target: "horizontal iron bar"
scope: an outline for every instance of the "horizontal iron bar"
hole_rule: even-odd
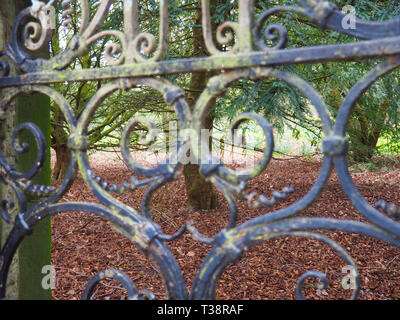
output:
[[[273,66],[338,61],[344,61],[383,57],[400,54],[400,36],[374,40],[334,45],[316,46],[301,48],[277,50],[271,50],[267,52],[252,52],[244,54],[235,54],[217,55],[200,58],[171,60],[156,62],[148,62],[133,64],[128,64],[110,67],[92,69],[55,71],[31,73],[18,76],[0,78],[0,88],[15,86],[56,83],[74,81],[112,80],[112,79],[136,77],[155,76],[180,73],[187,73],[197,71],[225,70],[261,66]]]

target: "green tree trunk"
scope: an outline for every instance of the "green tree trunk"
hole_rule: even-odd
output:
[[[6,290],[12,292],[6,297],[14,299],[51,299],[52,295],[51,290],[44,290],[42,287],[42,280],[45,275],[41,273],[44,265],[51,265],[51,244],[50,219],[46,219],[35,227],[32,235],[25,238],[19,248],[15,259],[11,267],[9,277],[11,277],[10,290]],[[6,152],[11,162],[14,162],[13,157],[16,157],[15,162],[17,170],[24,172],[30,169],[36,157],[36,144],[32,136],[28,133],[22,133],[20,137],[21,142],[25,141],[29,143],[31,149],[26,154],[16,156],[11,149],[10,137],[14,127],[20,123],[29,122],[35,123],[42,131],[47,140],[47,145],[49,147],[50,121],[50,101],[48,97],[40,94],[34,94],[30,95],[21,95],[16,98],[14,107],[8,116],[10,119],[3,129],[4,138],[2,146]],[[0,30],[5,43],[1,43],[4,49],[6,43],[10,41],[10,34],[13,21],[18,13],[25,8],[31,5],[30,0],[17,0],[13,1],[0,2],[0,10],[2,18],[2,27]],[[44,166],[40,172],[33,180],[37,184],[50,184],[50,153],[48,147],[47,152],[47,158]],[[28,202],[28,207],[34,205],[39,199],[27,196]],[[2,199],[8,195],[9,191],[3,190],[1,196]],[[43,50],[41,56],[47,56],[49,50]],[[7,236],[3,228],[2,241]]]

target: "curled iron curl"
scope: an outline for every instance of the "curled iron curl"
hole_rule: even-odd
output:
[[[263,12],[256,22],[255,25],[255,41],[257,45],[260,50],[266,51],[270,49],[282,49],[286,47],[288,40],[288,31],[283,25],[275,23],[268,25],[265,30],[263,36],[263,27],[265,23],[270,17],[275,15],[281,12],[295,12],[303,14],[306,14],[306,10],[300,7],[292,6],[277,6]],[[272,47],[268,46],[265,42],[265,40],[274,41],[278,41],[278,43]]]
[[[167,51],[168,41],[168,1],[160,0],[160,7],[159,9],[160,13],[159,40],[157,45],[156,37],[150,33],[144,32],[138,34],[132,42],[132,44],[130,48],[133,56],[136,62],[156,61],[160,60],[165,57]]]
[[[87,45],[89,45],[104,37],[111,36],[116,38],[119,40],[120,44],[116,42],[108,42],[105,47],[104,54],[105,61],[111,66],[123,64],[125,60],[127,47],[128,47],[125,35],[122,32],[113,30],[103,31],[98,33],[91,37],[87,41]]]
[[[22,154],[28,152],[30,148],[30,144],[23,142],[21,146],[17,141],[17,138],[24,130],[28,130],[33,136],[37,145],[37,152],[35,160],[31,168],[25,173],[11,172],[11,176],[18,179],[23,178],[28,179],[32,179],[38,172],[42,167],[44,163],[46,156],[46,143],[45,137],[43,133],[38,126],[33,123],[27,122],[28,123],[23,123],[17,126],[14,131],[12,137],[12,143],[15,150],[18,154]]]
[[[29,21],[24,27],[23,38],[25,47],[31,51],[36,51],[42,49],[47,42],[49,41],[52,34],[52,11],[48,9],[52,6],[50,4],[46,4],[40,1],[32,1],[32,6],[28,9],[29,15],[38,21]]]
[[[351,300],[356,299],[360,290],[360,277],[355,263],[353,259],[338,243],[326,236],[318,233],[303,231],[285,231],[286,227],[283,228],[275,226],[270,229],[261,229],[235,230],[220,233],[219,241],[216,241],[217,245],[212,250],[200,269],[193,285],[192,294],[191,299],[210,299],[214,294],[217,286],[217,282],[221,274],[230,263],[242,257],[241,252],[262,242],[272,240],[279,237],[299,237],[316,240],[324,243],[337,252],[351,269],[353,278],[351,290],[352,289]],[[316,270],[311,270],[303,274],[297,283],[296,292],[298,299],[304,300],[302,289],[305,281],[309,278],[316,278],[322,281],[322,286],[319,287],[320,290],[325,289],[328,283],[326,274]]]
[[[139,292],[137,288],[131,279],[127,274],[123,272],[118,270],[109,269],[107,270],[101,271],[91,278],[89,282],[86,286],[82,295],[81,300],[90,300],[92,297],[97,284],[106,279],[111,279],[116,280],[121,283],[123,287],[127,290],[128,296],[128,300],[143,300],[143,297],[147,297],[150,300],[154,300],[155,296],[150,292],[146,290]]]
[[[142,138],[140,142],[144,145],[148,146],[155,142],[158,135],[159,131],[156,126],[153,122],[142,119],[138,119],[132,118],[127,124],[124,129],[121,136],[121,150],[122,156],[128,168],[137,173],[144,176],[149,177],[168,175],[168,167],[165,163],[167,161],[161,161],[156,168],[147,167],[138,163],[132,156],[130,152],[129,144],[130,136],[134,129],[137,124],[143,124],[147,127],[148,131],[146,135]],[[175,171],[171,166],[171,174]]]
[[[217,42],[221,45],[227,45],[233,42],[232,48],[228,51],[221,51],[214,43],[212,35],[210,4],[210,0],[201,0],[202,14],[202,25],[204,41],[208,51],[213,55],[216,54],[222,54],[236,52],[239,47],[239,43],[234,39],[234,35],[239,33],[240,24],[233,22],[226,22],[222,24],[217,28],[216,37]]]
[[[43,165],[45,160],[46,154],[46,145],[45,138],[43,133],[35,124],[27,122],[19,125],[14,129],[12,136],[12,144],[14,149],[18,154],[22,154],[28,151],[30,147],[29,143],[24,142],[20,145],[17,141],[18,136],[20,135],[22,131],[27,130],[32,134],[35,140],[37,145],[37,149],[36,158],[30,169],[23,173],[16,170],[15,166],[7,162],[6,158],[0,149],[0,164],[4,169],[7,175],[13,180],[22,179],[30,180],[36,175]]]

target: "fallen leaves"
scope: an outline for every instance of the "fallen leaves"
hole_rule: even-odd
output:
[[[294,237],[285,237],[268,241],[247,250],[242,259],[228,266],[222,274],[217,289],[217,299],[296,299],[295,290],[300,277],[308,271],[315,270],[326,273],[329,281],[328,287],[323,290],[318,289],[319,280],[312,278],[305,280],[302,292],[307,299],[349,299],[352,291],[342,289],[340,282],[345,275],[342,271],[345,263],[332,248],[321,242]],[[54,299],[79,299],[87,283],[97,272],[107,269],[118,269],[128,274],[139,289],[151,291],[159,299],[166,299],[164,284],[156,264],[144,255],[128,240],[114,230],[109,222],[93,214],[80,212],[67,212],[52,217],[52,260],[57,272],[57,285],[53,293]],[[355,234],[336,232],[322,232],[345,248],[357,263],[361,278],[360,299],[399,299],[400,293],[400,249],[384,242]],[[204,236],[211,237],[226,226],[229,219],[229,208],[222,194],[218,193],[219,209],[202,212],[196,212],[187,207],[183,176],[181,178],[160,188],[152,197],[151,212],[153,220],[160,225],[166,234],[172,234],[188,221],[193,220],[196,227]],[[250,182],[248,190],[265,194],[268,198],[274,190],[279,190],[286,185],[295,184],[295,191],[286,201],[280,201],[272,208],[250,209],[245,201],[238,201],[239,217],[238,224],[258,216],[287,206],[305,196],[319,174],[320,162],[316,160],[308,162],[292,160],[288,161],[273,161],[264,173]],[[326,217],[367,222],[353,207],[342,190],[334,172],[319,199],[303,212],[303,216]],[[372,205],[379,199],[396,203],[398,192],[392,181],[399,181],[400,169],[387,172],[352,172],[356,185],[365,186],[358,190]],[[168,244],[182,271],[189,291],[201,264],[212,247],[195,241],[187,232],[184,235]],[[90,159],[93,171],[107,182],[120,184],[133,174],[121,163],[113,158],[97,156]],[[102,281],[94,292],[97,299],[127,299],[127,293],[117,281]],[[73,185],[62,201],[98,202],[85,185],[83,179],[78,176]],[[139,211],[145,189],[139,189],[114,197]]]

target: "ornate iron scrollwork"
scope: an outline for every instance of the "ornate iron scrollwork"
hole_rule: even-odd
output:
[[[244,251],[260,242],[283,236],[297,236],[314,239],[326,243],[357,271],[357,266],[349,254],[339,244],[314,230],[333,230],[356,233],[372,237],[400,246],[400,227],[397,208],[382,202],[378,203],[376,208],[368,204],[352,182],[345,159],[347,152],[346,126],[351,113],[359,97],[378,79],[400,66],[400,16],[386,22],[372,22],[356,20],[357,29],[344,29],[341,23],[344,16],[333,3],[321,0],[298,0],[298,6],[281,6],[266,10],[256,20],[254,16],[255,0],[239,0],[238,22],[226,22],[219,26],[215,41],[211,33],[209,0],[202,0],[202,24],[205,43],[211,56],[178,60],[163,60],[167,53],[168,25],[168,1],[159,0],[160,20],[158,43],[155,36],[138,30],[138,12],[137,1],[123,0],[124,31],[110,30],[98,32],[113,1],[101,0],[95,14],[90,16],[87,0],[79,0],[81,16],[79,30],[61,54],[48,59],[35,59],[27,52],[39,50],[51,37],[50,14],[54,1],[44,2],[34,0],[31,7],[22,11],[15,21],[12,40],[6,51],[0,53],[0,58],[6,57],[23,74],[16,76],[10,74],[9,62],[1,61],[0,89],[8,89],[0,105],[0,116],[8,112],[11,101],[21,93],[39,92],[52,98],[59,106],[67,122],[71,133],[68,144],[72,154],[68,171],[64,180],[59,187],[34,185],[31,181],[43,164],[45,156],[45,138],[39,129],[31,123],[25,123],[15,128],[13,141],[22,130],[30,130],[38,144],[37,160],[28,172],[19,172],[8,162],[0,149],[0,182],[9,185],[16,195],[19,211],[14,222],[8,211],[17,204],[9,200],[0,200],[1,220],[15,224],[0,253],[0,298],[4,297],[9,266],[19,244],[41,219],[61,212],[78,210],[97,214],[108,220],[157,263],[164,278],[168,297],[172,299],[214,299],[219,276],[227,265],[239,258]],[[234,82],[241,79],[258,80],[266,78],[276,78],[297,88],[313,105],[320,119],[325,137],[322,146],[323,160],[319,175],[310,191],[301,199],[286,207],[237,225],[237,199],[246,199],[251,207],[272,206],[278,199],[286,199],[295,189],[289,186],[268,196],[246,193],[247,182],[257,176],[267,167],[274,148],[274,140],[271,125],[259,115],[248,113],[242,114],[235,120],[233,128],[246,120],[253,120],[262,128],[266,142],[263,157],[253,168],[239,172],[230,169],[212,156],[208,144],[201,141],[200,132],[204,119],[214,100]],[[88,142],[86,136],[90,120],[104,99],[118,89],[130,90],[138,86],[149,87],[161,93],[165,101],[174,108],[179,120],[179,130],[191,129],[194,134],[180,139],[175,152],[155,168],[147,168],[137,163],[130,154],[128,144],[130,133],[139,120],[133,119],[127,123],[121,139],[121,149],[125,163],[132,172],[146,178],[138,180],[134,177],[120,185],[111,186],[93,173],[87,156]],[[200,172],[223,193],[230,206],[230,218],[225,228],[212,238],[205,237],[189,222],[172,235],[167,235],[152,219],[149,208],[150,199],[157,189],[178,177],[181,167],[180,161],[189,143],[201,146],[200,153],[193,148],[193,155],[200,165]],[[386,60],[377,66],[353,87],[343,102],[333,125],[326,105],[314,88],[297,76],[277,67],[285,65],[329,61],[343,61],[386,56]],[[267,24],[270,16],[283,11],[291,11],[309,18],[316,25],[351,35],[362,41],[334,45],[299,48],[287,48],[288,33],[283,25]],[[297,214],[312,203],[322,191],[334,167],[344,190],[355,207],[369,222],[360,222],[323,218],[300,218]],[[179,266],[166,243],[179,237],[188,230],[195,239],[214,246],[202,264],[189,295]],[[108,79],[107,84],[95,93],[77,119],[64,97],[49,85],[53,83]],[[188,107],[183,90],[166,80],[165,76],[174,73],[185,73],[203,70],[225,70],[212,78],[192,110]],[[74,72],[65,69],[76,59],[83,56],[94,42],[106,36],[115,37],[120,43],[110,43],[105,49],[105,57],[109,64],[106,68]],[[70,187],[76,170],[81,172],[84,181],[101,203],[58,203]],[[126,287],[130,298],[153,297],[151,293],[139,292],[130,279],[121,272],[107,270],[95,276],[89,283],[83,297],[88,298],[96,283],[104,278],[116,279]],[[147,186],[140,212],[118,201],[112,194]],[[307,278],[314,277],[326,282],[326,275],[311,270],[298,279],[297,296],[303,299],[302,285]],[[70,24],[71,0],[62,0],[64,27]],[[42,200],[30,209],[26,205],[25,191],[42,196]],[[359,291],[359,277],[357,272],[356,285],[352,297],[356,298]],[[28,146],[13,144],[17,152],[24,152]],[[265,40],[278,42],[273,46],[268,46]],[[378,209],[391,213],[390,217],[381,213]],[[222,51],[218,48],[225,45],[229,50]]]

